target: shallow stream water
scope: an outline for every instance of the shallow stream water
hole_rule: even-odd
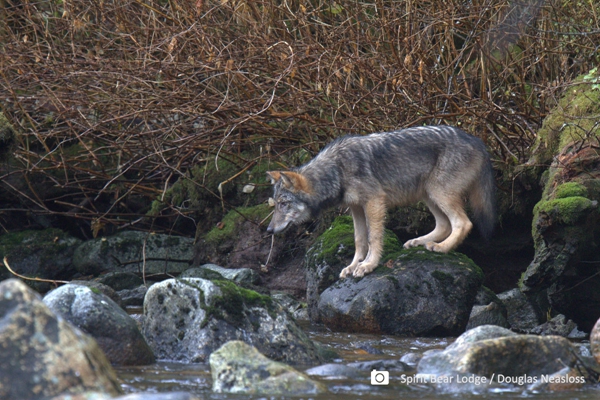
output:
[[[126,393],[145,392],[163,392],[184,391],[192,393],[202,399],[283,399],[348,400],[352,399],[369,400],[415,399],[551,399],[555,400],[578,399],[600,399],[600,387],[596,385],[588,385],[584,389],[562,392],[531,392],[517,386],[504,386],[493,389],[477,390],[476,385],[472,391],[445,392],[426,384],[404,384],[402,375],[411,377],[416,371],[412,370],[405,372],[389,371],[389,385],[375,386],[370,385],[370,372],[365,371],[364,376],[350,379],[346,378],[328,379],[313,376],[313,379],[320,380],[328,386],[330,393],[322,395],[298,396],[272,396],[220,394],[211,391],[212,382],[209,364],[186,364],[161,362],[149,366],[137,367],[120,367],[116,369],[122,381],[122,388]],[[332,362],[347,364],[352,362],[388,359],[396,360],[408,353],[421,353],[433,349],[443,349],[451,343],[455,338],[407,338],[382,335],[354,334],[330,332],[320,327],[305,325],[305,330],[311,338],[334,349],[340,357]],[[295,366],[302,371],[313,366]],[[377,350],[382,354],[370,354]]]

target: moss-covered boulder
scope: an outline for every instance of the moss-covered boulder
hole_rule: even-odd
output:
[[[414,248],[402,252],[389,266],[381,266],[371,273],[360,279],[349,278],[338,281],[321,293],[318,305],[319,319],[331,329],[342,331],[378,333],[419,336],[452,336],[461,334],[465,330],[474,302],[483,280],[483,273],[470,259],[459,253],[442,254],[433,252],[420,248]]]
[[[4,266],[2,259],[6,257],[11,269],[17,273],[26,277],[62,280],[69,280],[76,271],[73,267],[73,257],[76,247],[82,242],[78,239],[73,237],[58,229],[52,228],[44,230],[28,230],[0,235],[0,280],[6,279],[13,276]],[[41,292],[49,291],[52,285],[43,282],[27,281],[28,285]]]
[[[193,258],[193,239],[184,237],[162,234],[154,234],[137,231],[124,231],[112,236],[99,238],[87,241],[78,246],[73,256],[73,264],[80,273],[88,275],[97,275],[108,272],[128,272],[138,274],[158,274],[163,273],[176,275],[189,268]]]
[[[589,331],[600,314],[600,292],[596,289],[600,283],[600,275],[597,275],[600,256],[598,237],[600,233],[600,210],[597,203],[600,198],[600,155],[597,150],[600,137],[600,127],[597,123],[597,117],[600,113],[600,74],[595,70],[579,79],[564,95],[557,106],[545,120],[540,131],[530,164],[538,166],[549,166],[543,175],[544,187],[542,198],[535,207],[532,232],[535,246],[535,257],[521,278],[520,289],[525,293],[547,292],[548,299],[553,312],[562,313],[576,321],[584,330]],[[583,302],[587,307],[580,307]]]
[[[269,297],[241,287],[230,281],[209,280],[198,278],[182,278],[163,281],[150,287],[144,301],[144,315],[143,334],[159,359],[187,362],[206,362],[211,353],[227,342],[233,340],[242,340],[255,347],[262,353],[274,360],[294,364],[311,364],[321,360],[317,346],[307,337],[281,305]]]
[[[354,231],[352,217],[345,215],[336,218],[329,229],[320,235],[308,250],[305,257],[307,290],[307,300],[309,316],[313,322],[319,322],[319,315],[317,310],[320,294],[339,279],[339,274],[352,260],[354,253]],[[384,236],[384,245],[381,263],[384,264],[402,252],[402,246],[395,235],[387,229]]]

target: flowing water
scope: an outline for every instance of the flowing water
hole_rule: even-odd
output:
[[[137,367],[121,367],[116,369],[123,383],[122,388],[127,393],[142,392],[162,392],[187,391],[202,399],[283,399],[348,400],[352,399],[369,400],[418,399],[487,399],[491,400],[514,399],[554,399],[558,400],[575,399],[600,399],[600,387],[596,385],[587,385],[584,389],[562,392],[531,392],[517,386],[499,386],[492,389],[478,390],[477,385],[472,385],[471,390],[455,392],[441,390],[425,384],[405,384],[406,378],[414,375],[414,369],[406,372],[389,371],[389,385],[372,386],[369,371],[356,378],[331,378],[313,377],[313,379],[320,380],[328,386],[330,393],[322,395],[282,396],[217,394],[211,391],[212,382],[209,364],[187,364],[161,362],[149,366]],[[388,359],[396,360],[408,353],[421,354],[430,349],[443,349],[452,342],[455,338],[406,338],[382,335],[354,334],[330,332],[322,328],[306,325],[305,329],[311,338],[331,347],[340,357],[333,362],[346,364],[352,362]],[[302,370],[313,366],[295,367]],[[381,354],[371,354],[377,351]]]

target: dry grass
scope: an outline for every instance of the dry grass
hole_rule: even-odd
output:
[[[142,199],[142,204],[159,197],[193,165],[222,155],[237,160],[240,171],[251,162],[240,154],[248,149],[276,161],[300,147],[314,153],[334,136],[351,133],[358,134],[424,124],[454,123],[486,140],[497,163],[509,165],[526,161],[538,127],[562,90],[578,75],[597,65],[600,39],[599,6],[596,2],[479,0],[390,1],[210,0],[55,0],[51,1],[3,0],[5,6],[0,13],[0,107],[18,134],[14,159],[0,168],[4,197],[0,207],[0,223],[11,229],[9,213],[61,216],[85,221],[94,232],[106,225],[148,228],[152,223],[132,199]],[[175,215],[191,215],[199,210],[171,209]],[[7,206],[10,195],[20,199]]]

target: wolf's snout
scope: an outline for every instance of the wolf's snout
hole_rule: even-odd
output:
[[[274,233],[274,229],[273,226],[269,225],[267,228],[267,233],[272,234]]]

